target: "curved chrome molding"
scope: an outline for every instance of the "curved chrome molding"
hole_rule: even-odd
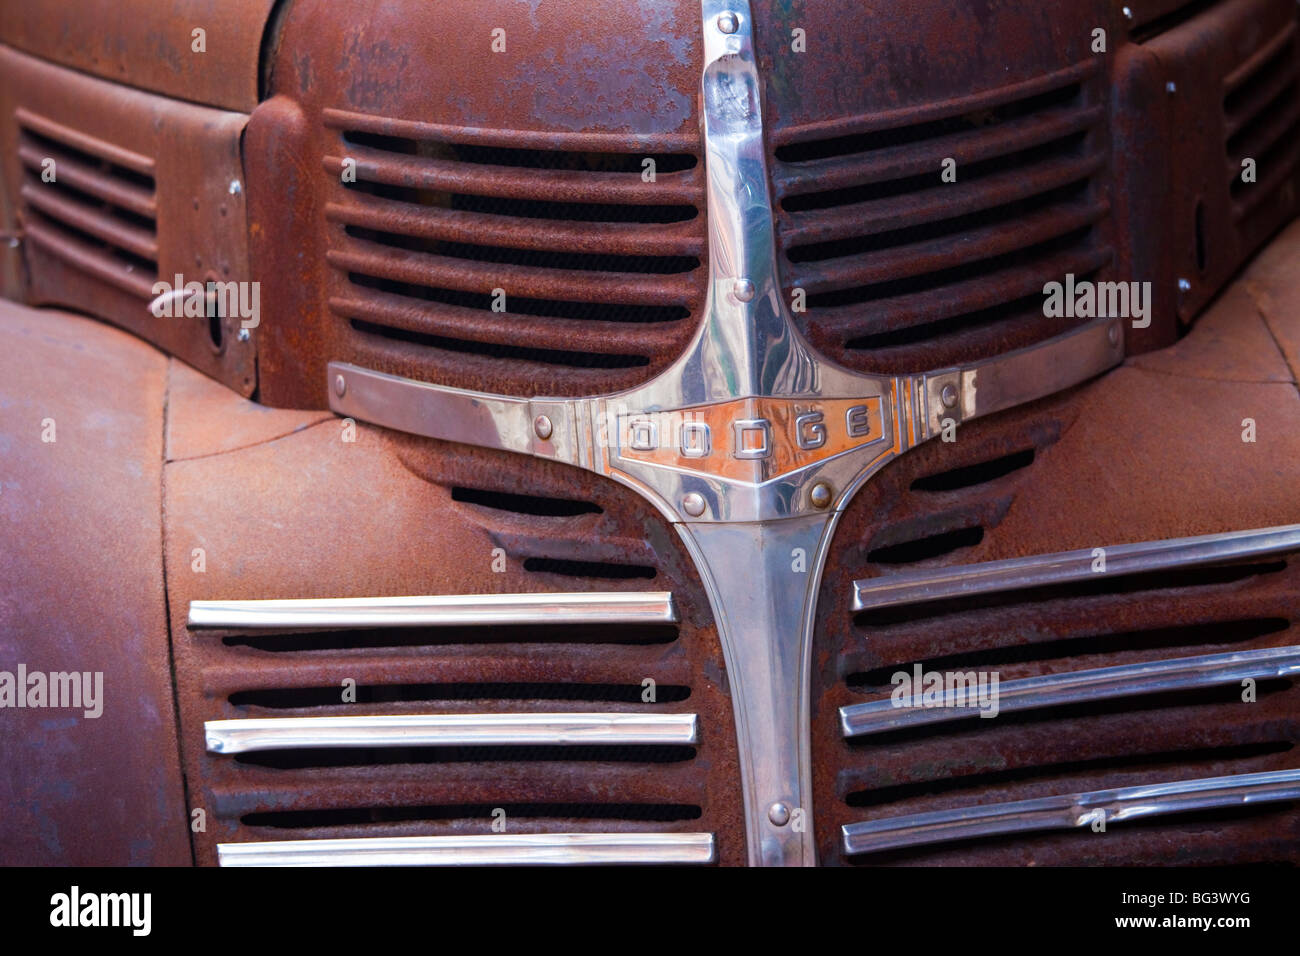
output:
[[[1300,769],[1216,777],[1065,795],[887,818],[842,826],[842,847],[845,854],[852,855],[984,836],[1086,827],[1187,811],[1300,799]]]
[[[470,746],[691,745],[697,743],[697,715],[691,714],[580,713],[541,713],[533,714],[464,714],[310,717],[218,720],[205,722],[206,749],[223,754],[285,749]]]
[[[248,630],[372,627],[409,627],[614,624],[647,625],[677,623],[678,617],[670,592],[570,592],[541,594],[496,594],[325,599],[191,601],[187,623],[190,629],[214,628]]]
[[[808,666],[820,573],[836,520],[861,485],[882,466],[945,428],[1080,384],[1117,364],[1123,357],[1123,328],[1116,319],[1101,319],[1029,348],[970,365],[891,376],[857,373],[818,356],[799,331],[779,283],[763,124],[762,85],[756,66],[749,0],[701,0],[704,59],[701,92],[709,239],[709,286],[699,330],[682,356],[653,380],[620,393],[574,399],[513,397],[446,388],[336,362],[328,366],[330,405],[336,413],[408,433],[557,460],[604,475],[637,491],[676,525],[699,567],[719,631],[733,693],[751,864],[808,866],[815,862],[811,815]]]
[[[1085,549],[914,572],[855,581],[853,611],[857,611],[1046,586],[1090,579],[1209,565],[1300,550],[1300,523],[1261,529],[1103,547],[1104,567],[1098,567],[1098,549]]]
[[[561,833],[557,834],[483,835],[364,838],[217,844],[219,864],[224,867],[303,866],[377,866],[710,864],[716,860],[715,840],[712,833]]]
[[[999,683],[997,690],[997,713],[1011,712],[1235,683],[1248,678],[1265,679],[1300,673],[1300,645],[1243,652],[1206,655],[1062,673]],[[943,706],[923,706],[897,705],[889,698],[840,708],[841,729],[845,737],[855,737],[975,717],[981,712],[973,694],[955,690],[945,691]]]

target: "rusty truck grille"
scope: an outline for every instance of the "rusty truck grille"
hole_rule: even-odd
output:
[[[642,600],[651,610],[671,605],[671,620],[637,610],[635,619],[575,621],[545,614],[512,623],[395,626],[383,623],[329,627],[329,615],[344,612],[326,604],[324,624],[297,627],[239,626],[240,602],[190,605],[190,628],[182,633],[178,668],[193,801],[209,810],[209,828],[195,843],[200,862],[240,862],[242,853],[293,852],[323,840],[397,838],[441,838],[607,835],[612,839],[709,841],[720,863],[744,862],[734,730],[716,634],[695,572],[670,529],[628,492],[587,475],[567,475],[504,455],[395,437],[405,466],[446,490],[449,522],[488,529],[503,553],[500,593]],[[412,743],[366,745],[370,727],[352,742],[311,743],[311,733],[334,733],[335,722],[372,717],[397,724],[416,716],[454,725],[406,729]],[[557,725],[570,739],[531,738],[530,718]],[[474,737],[489,721],[510,719],[498,739],[476,744]],[[666,721],[663,740],[644,734],[646,721]],[[353,700],[343,700],[345,678],[354,682]],[[260,721],[251,740],[245,721]]]
[[[325,159],[325,169],[342,184],[325,213],[339,231],[327,260],[347,281],[328,303],[338,321],[346,323],[364,364],[415,371],[415,377],[447,382],[451,370],[490,380],[497,391],[521,393],[613,390],[650,379],[683,350],[695,327],[704,291],[703,175],[693,142],[673,137],[640,149],[591,148],[590,140],[495,131],[454,130],[326,110],[326,123],[339,131],[338,151]]]
[[[821,594],[813,681],[814,785],[819,858],[828,864],[1074,865],[1281,862],[1291,857],[1300,821],[1295,802],[1300,792],[1300,691],[1293,676],[1300,665],[1300,559],[1293,553],[1175,571],[1131,575],[969,597],[852,609],[853,580],[876,581],[916,569],[960,566],[986,535],[994,535],[1021,487],[1032,487],[1036,463],[1076,420],[1069,404],[1056,401],[997,426],[971,432],[943,455],[918,452],[881,473],[845,516]],[[957,719],[889,725],[883,706],[850,728],[841,709],[890,699],[898,672],[998,673],[1004,702],[1017,681],[1048,677],[1074,680],[1094,669],[1159,663],[1181,669],[1168,686],[1144,692],[1075,697],[1003,711],[993,720],[967,715]],[[1226,789],[1260,779],[1285,778],[1267,799],[1228,798],[1191,812],[1113,821],[1103,837],[1077,821],[1099,792],[1117,792],[1227,777]],[[1240,675],[1214,682],[1203,677],[1226,656],[1240,656],[1255,679],[1256,703],[1244,703]],[[1050,811],[1074,821],[1035,830],[1031,824]],[[856,851],[845,845],[845,827],[857,835]],[[1032,809],[1006,805],[1033,799]]]
[[[1293,19],[1280,34],[1266,41],[1223,80],[1227,167],[1234,221],[1248,233],[1253,231],[1250,220],[1279,205],[1289,207],[1294,198],[1294,177],[1300,154],[1300,52],[1297,48],[1297,25]],[[1243,178],[1243,159],[1255,159],[1257,182],[1247,183]]]
[[[772,169],[785,290],[811,342],[850,367],[890,374],[959,363],[1019,347],[1064,331],[1071,321],[1043,318],[1043,285],[1071,273],[1082,279],[1107,266],[1113,254],[1097,229],[1110,210],[1097,179],[1104,166],[1103,107],[1096,94],[1096,64],[1085,63],[1023,84],[896,114],[876,115],[780,132]],[[941,181],[946,159],[956,160],[956,182]]]
[[[18,150],[24,176],[19,190],[25,233],[40,255],[50,257],[96,283],[105,284],[140,301],[141,310],[153,297],[151,289],[158,278],[154,162],[151,158],[81,133],[20,107],[16,117],[19,127]]]

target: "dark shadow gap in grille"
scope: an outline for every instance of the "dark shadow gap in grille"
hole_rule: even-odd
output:
[[[1067,251],[1087,239],[1093,228],[1089,225],[1050,240],[1000,255],[965,263],[954,267],[903,278],[807,295],[808,309],[830,308],[860,304],[893,297],[923,293],[969,280],[986,278],[994,272],[1030,265],[1037,260],[1044,260],[1059,252]],[[1045,276],[1045,282],[1065,276]]]
[[[913,563],[939,557],[961,548],[975,546],[983,540],[984,530],[981,526],[975,525],[873,549],[867,555],[867,561],[874,563],[891,564]]]
[[[26,127],[20,127],[21,137],[38,150],[49,153],[56,163],[56,176],[58,159],[61,154],[92,167],[96,167],[113,179],[129,183],[152,192],[155,188],[155,181],[153,177],[114,163],[98,155],[84,151],[61,141],[53,139]]]
[[[606,625],[537,625],[478,627],[355,629],[274,634],[242,634],[222,637],[222,645],[271,652],[302,652],[460,645],[540,644],[549,646],[571,644],[601,644],[639,646],[672,643],[679,637],[675,625],[620,625],[617,629]]]
[[[1031,465],[1037,453],[1033,447],[977,463],[919,477],[912,481],[910,488],[915,491],[936,492],[945,492],[988,483]]]
[[[802,193],[784,198],[781,203],[782,208],[790,213],[819,210],[925,192],[950,188],[955,185],[941,181],[939,169],[902,179],[888,180],[821,192]],[[969,184],[991,175],[1002,174],[1015,167],[1026,167],[1055,158],[1067,158],[1078,151],[1088,138],[1085,132],[1011,154],[971,163],[958,167],[959,184]]]
[[[449,242],[395,233],[381,232],[350,225],[343,229],[348,236],[388,247],[419,252],[466,261],[580,272],[599,272],[656,275],[674,275],[688,273],[700,267],[700,259],[692,256],[650,256],[574,253],[555,250],[536,250]]]
[[[900,229],[863,236],[791,247],[786,253],[790,261],[796,263],[846,258],[930,241],[997,226],[1014,226],[1017,220],[1043,211],[1054,205],[1086,199],[1090,178],[1084,179],[999,206],[952,218],[910,226]]]
[[[1239,129],[1226,143],[1226,149],[1230,157],[1246,150],[1257,153],[1259,144],[1250,142],[1251,137],[1267,125],[1273,114],[1282,112],[1296,97],[1297,88],[1300,84],[1293,80],[1262,108],[1254,118]],[[1265,154],[1274,147],[1276,142],[1265,145]],[[1287,131],[1295,127],[1294,121],[1288,126]],[[1285,132],[1278,139],[1285,139]],[[1257,160],[1264,157],[1256,156]]]
[[[1104,596],[1119,596],[1157,590],[1179,590],[1232,584],[1258,576],[1280,572],[1287,566],[1284,560],[1152,572],[1091,580],[895,607],[874,609],[860,612],[853,618],[858,626],[890,626],[930,618],[1019,605],[1029,605],[1057,600]]]
[[[1256,157],[1257,177],[1272,170],[1273,164],[1285,159],[1286,153],[1295,149],[1300,141],[1300,118],[1286,128],[1273,142],[1269,144],[1260,156]],[[1232,198],[1239,201],[1252,189],[1259,187],[1260,183],[1246,183],[1239,174],[1232,178],[1230,190]],[[1288,180],[1281,177],[1276,184],[1283,187]],[[1293,158],[1292,166],[1296,165]]]
[[[1204,647],[1217,653],[1216,645],[1242,643],[1286,630],[1291,624],[1286,618],[1249,618],[1193,625],[1104,634],[990,648],[928,659],[920,662],[924,671],[940,671],[995,668],[1000,666],[1129,651],[1153,650],[1171,647]],[[901,670],[910,674],[915,660],[850,673],[845,678],[848,687],[865,691],[888,689],[894,674]]]
[[[476,683],[459,682],[451,683],[356,685],[355,704],[457,700],[547,700],[642,703],[645,691],[640,684],[567,683]],[[320,707],[336,707],[342,704],[340,687],[328,686],[239,691],[228,696],[231,705],[284,709]],[[689,698],[692,689],[683,685],[664,684],[655,686],[655,704],[680,702]]]
[[[593,502],[555,497],[531,495],[460,486],[452,486],[451,497],[453,501],[468,503],[491,509],[535,516],[568,517],[594,513],[603,513],[603,509]]]
[[[695,820],[702,818],[702,807],[692,804],[614,803],[513,803],[504,801],[494,804],[453,804],[414,806],[384,806],[376,807],[254,812],[240,816],[240,822],[246,826],[285,829],[305,829],[422,821],[492,821],[495,809],[505,810],[507,820],[514,818],[617,820],[660,822]]]
[[[615,369],[644,367],[650,364],[648,356],[597,352],[577,352],[475,342],[438,336],[353,319],[350,324],[358,332],[400,342],[454,352],[482,355],[495,358],[520,360],[583,368]]]
[[[511,315],[634,323],[653,323],[678,322],[691,316],[686,306],[658,306],[639,304],[613,304],[601,302],[573,302],[509,295],[506,302],[509,312],[492,312],[493,296],[489,293],[475,293],[413,284],[352,272],[348,277],[354,285],[418,300],[479,310],[500,321],[508,321]]]
[[[53,190],[62,197],[86,206],[92,211],[103,213],[128,225],[152,233],[157,230],[154,220],[85,192],[64,181],[45,182],[35,173],[29,169],[25,171],[24,181],[39,189]]]
[[[422,206],[444,206],[456,211],[486,215],[570,222],[598,222],[644,224],[670,224],[689,221],[700,216],[696,206],[680,204],[582,203],[524,199],[442,192],[365,181],[344,184],[346,188],[388,200]]]
[[[657,576],[657,569],[651,566],[594,561],[585,561],[537,557],[531,557],[524,560],[523,567],[527,572],[548,573],[576,577],[618,579],[652,579]]]
[[[850,791],[843,800],[850,807],[870,807],[920,797],[965,790],[975,790],[1029,781],[1036,778],[1094,771],[1113,771],[1149,768],[1154,771],[1170,765],[1182,767],[1196,762],[1222,762],[1274,755],[1290,751],[1294,745],[1287,741],[1239,744],[1218,747],[1107,756],[1052,764],[1041,764],[937,779],[872,789]]]
[[[156,279],[158,274],[156,263],[133,253],[115,244],[110,243],[63,220],[54,218],[28,206],[24,211],[28,218],[50,229],[89,246],[115,260],[130,271],[137,271],[150,279]]]
[[[1242,688],[1239,683],[1184,690],[1175,690],[999,713],[996,718],[984,718],[972,713],[963,714],[955,721],[916,725],[848,740],[852,750],[863,751],[871,747],[896,746],[941,737],[947,741],[972,739],[986,731],[1007,730],[1066,721],[1114,716],[1148,714],[1153,723],[1165,718],[1158,712],[1171,709],[1220,705],[1241,705]],[[1288,690],[1294,685],[1286,679],[1256,681],[1256,692],[1259,698]]]
[[[1041,317],[1044,297],[1039,293],[973,312],[965,313],[936,321],[885,332],[856,336],[845,341],[844,347],[851,351],[876,351],[926,342],[962,332],[983,329],[1020,317],[1037,314]],[[1044,322],[1044,330],[1049,336],[1061,330]],[[1076,280],[1086,280],[1097,273],[1089,272],[1077,276]]]
[[[315,767],[386,766],[406,764],[551,762],[675,763],[694,759],[697,749],[692,746],[664,745],[642,746],[537,746],[385,748],[291,749],[276,751],[260,751],[233,755],[236,763],[278,769],[303,769]]]
[[[695,155],[688,153],[574,151],[486,146],[397,137],[355,130],[346,130],[341,134],[345,143],[405,155],[424,155],[472,164],[545,170],[643,174],[645,159],[653,160],[656,175],[684,171],[695,167],[698,161]]]
[[[1040,111],[1068,105],[1077,100],[1081,91],[1081,84],[1075,83],[1034,96],[944,119],[864,133],[789,144],[777,148],[776,157],[779,161],[792,163],[805,162],[911,144],[951,134],[971,131],[1025,117]]]
[[[1137,43],[1144,43],[1187,22],[1221,2],[1221,0],[1188,0],[1173,10],[1130,31],[1131,38]]]
[[[1227,116],[1232,117],[1257,96],[1260,90],[1264,89],[1272,79],[1287,69],[1295,67],[1296,45],[1294,40],[1282,46],[1256,67],[1247,79],[1224,97],[1224,111]],[[1276,104],[1278,98],[1274,98],[1270,106]],[[1288,83],[1288,90],[1294,85]],[[1261,113],[1268,112],[1266,107]]]

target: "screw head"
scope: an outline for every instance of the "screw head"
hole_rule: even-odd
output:
[[[1173,95],[1176,91],[1177,87],[1175,81],[1168,81],[1165,87],[1167,93]]]
[[[1189,280],[1180,277],[1177,281],[1177,287],[1179,292],[1184,294],[1191,291],[1192,286]]]
[[[1129,6],[1124,6],[1121,11],[1125,20],[1131,22],[1135,18],[1132,10]]]
[[[790,809],[785,803],[779,801],[772,804],[768,809],[768,815],[770,822],[779,827],[784,826],[789,822],[791,816]]]
[[[684,511],[689,515],[694,517],[698,517],[702,515],[705,509],[705,501],[702,495],[696,492],[690,492],[683,499],[682,506]]]
[[[753,283],[747,279],[742,278],[735,281],[733,289],[733,293],[737,300],[744,302],[748,302],[753,299],[756,291]]]
[[[343,375],[340,374],[336,376],[334,383],[334,389],[337,396],[341,398],[346,394],[346,381]]]
[[[953,408],[957,403],[958,396],[955,386],[951,384],[947,384],[943,386],[940,397],[943,404],[946,408]]]
[[[247,328],[240,328],[237,334],[237,338],[239,342],[247,342],[251,339],[251,334]]]
[[[242,185],[240,181],[236,179],[231,181],[228,188],[229,194],[233,196],[238,195],[242,192]]]
[[[739,28],[739,19],[736,13],[729,11],[720,15],[717,19],[717,28],[724,34],[733,34],[737,32]]]
[[[553,425],[551,420],[545,415],[538,415],[534,421],[534,427],[535,433],[539,439],[546,440],[550,438],[553,432]]]
[[[811,489],[810,500],[814,507],[821,509],[828,507],[831,503],[832,497],[831,487],[826,482],[819,482]]]

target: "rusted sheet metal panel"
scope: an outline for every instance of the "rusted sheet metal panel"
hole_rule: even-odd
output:
[[[169,0],[117,0],[87,3],[83,0],[24,0],[0,5],[0,41],[37,56],[91,74],[176,98],[234,110],[251,111],[258,101],[259,65],[264,31],[276,0]],[[202,30],[202,52],[198,51],[197,30]]]
[[[256,388],[255,328],[246,342],[238,337],[245,316],[237,311],[221,320],[219,330],[204,316],[154,316],[148,309],[157,281],[174,287],[178,273],[186,283],[242,283],[245,305],[255,305],[249,280],[248,245],[240,139],[248,116],[183,103],[91,78],[0,46],[0,158],[7,203],[17,218],[4,227],[21,233],[28,302],[72,307],[121,325],[245,395]]]
[[[0,671],[102,673],[102,715],[87,719],[84,709],[0,709],[0,807],[0,865],[185,865],[191,858],[175,728],[161,551],[162,412],[167,358],[121,331],[87,319],[0,302],[0,576],[5,590],[0,607]]]
[[[1300,643],[1300,561],[1271,561],[1229,573],[1182,572],[1147,590],[1055,589],[1027,600],[1022,596],[853,614],[851,580],[931,565],[953,565],[1040,553],[1291,523],[1300,519],[1300,393],[1248,290],[1267,287],[1280,302],[1300,293],[1295,233],[1287,233],[1174,349],[1133,359],[1128,366],[1074,391],[963,427],[956,443],[931,442],[887,467],[856,497],[839,528],[821,594],[814,662],[814,766],[819,853],[825,862],[841,863],[837,832],[843,823],[914,812],[1149,782],[1294,767],[1300,732],[1300,687],[1261,681],[1258,704],[1242,704],[1238,687],[1145,701],[970,722],[846,743],[839,734],[839,706],[890,694],[890,675],[922,661],[927,669],[997,670],[1001,680],[1140,661]],[[1107,834],[1048,834],[863,856],[862,863],[963,864],[1163,864],[1294,860],[1300,835],[1300,814],[1279,804],[1264,810],[1112,828]],[[962,533],[906,556],[899,546],[953,531]],[[1254,419],[1256,442],[1242,441],[1245,418]]]
[[[397,3],[370,0],[345,8],[320,0],[295,3],[285,18],[268,101],[255,111],[246,140],[252,243],[273,325],[264,330],[261,399],[275,405],[325,407],[325,362],[339,358],[387,372],[473,389],[528,394],[584,394],[621,389],[647,379],[678,355],[696,327],[705,286],[704,195],[696,106],[701,60],[698,4],[685,0],[636,4],[622,13],[633,26],[597,27],[587,4]],[[645,158],[657,162],[654,182],[643,181]],[[492,309],[494,289],[503,289],[505,312]]]
[[[703,590],[676,535],[651,508],[611,482],[559,465],[357,427],[356,442],[343,442],[345,422],[333,418],[253,446],[167,464],[167,558],[185,760],[193,806],[208,810],[209,829],[195,843],[200,864],[214,863],[217,841],[490,831],[492,807],[507,807],[510,832],[663,829],[716,832],[721,863],[742,864],[745,856],[735,737],[721,654]],[[204,719],[373,713],[645,710],[698,713],[702,738],[693,758],[654,762],[643,756],[554,754],[540,761],[509,751],[431,762],[413,754],[371,754],[352,766],[312,760],[285,767],[205,752]],[[248,639],[224,632],[187,631],[189,600],[644,589],[671,590],[683,620],[675,632],[657,629],[628,644],[617,629],[467,629],[358,639],[337,633]],[[223,415],[238,415],[228,401],[194,391],[172,406],[171,434],[204,433],[216,402]],[[641,682],[650,676],[661,690],[657,706],[641,702]],[[344,678],[358,682],[358,703],[340,702]],[[193,548],[205,549],[206,570],[193,572]],[[493,548],[504,549],[505,571],[493,571]],[[610,686],[636,691],[608,696]]]

